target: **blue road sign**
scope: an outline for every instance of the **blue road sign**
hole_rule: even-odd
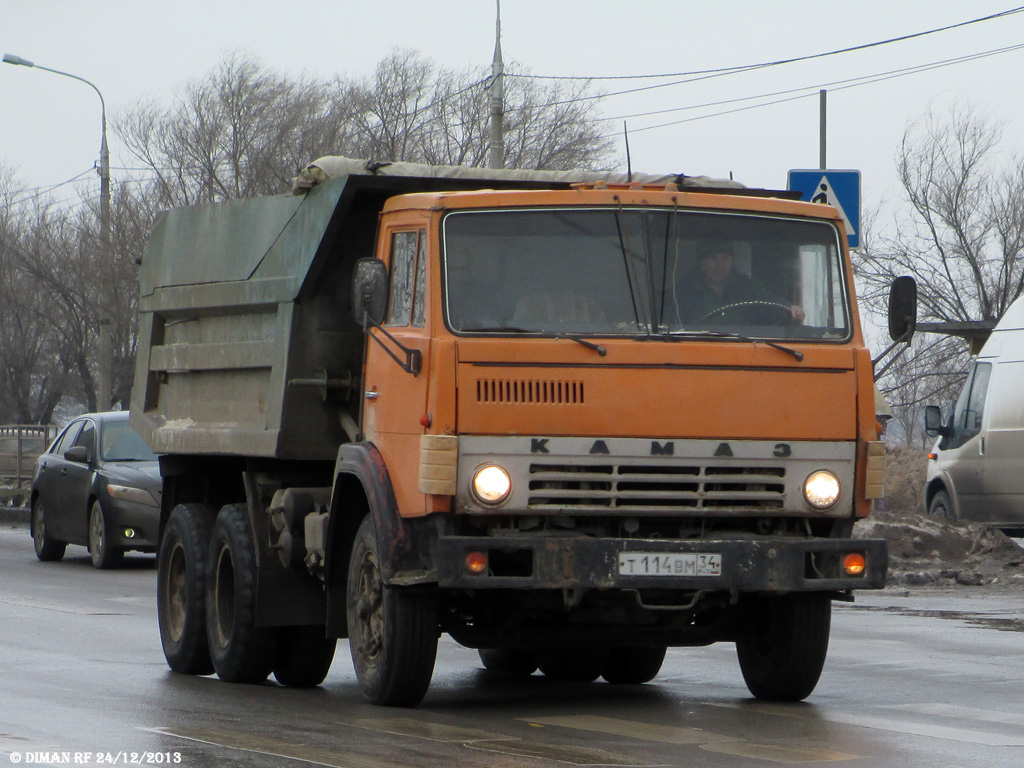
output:
[[[824,203],[834,206],[842,216],[848,236],[849,248],[859,247],[861,195],[861,173],[857,170],[817,169],[819,170],[789,170],[787,189],[800,192],[804,201]]]

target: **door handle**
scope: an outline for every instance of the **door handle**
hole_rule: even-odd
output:
[[[981,435],[979,442],[979,455],[985,455],[985,437]]]

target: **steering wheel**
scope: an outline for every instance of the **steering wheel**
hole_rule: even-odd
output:
[[[775,309],[785,314],[779,318],[762,323],[765,325],[781,325],[792,320],[792,316],[790,307],[784,304],[774,301],[752,300],[733,303],[715,309],[705,315],[701,319],[702,323],[717,315],[722,314],[729,310],[748,307],[765,307],[770,309],[774,313]]]

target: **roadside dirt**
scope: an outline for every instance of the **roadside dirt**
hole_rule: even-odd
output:
[[[854,535],[861,538],[883,538],[888,541],[890,560],[888,586],[1009,586],[1024,590],[1024,550],[1016,542],[999,531],[980,524],[952,522],[917,513],[880,511],[855,525]]]

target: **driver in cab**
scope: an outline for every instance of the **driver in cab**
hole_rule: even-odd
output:
[[[697,245],[697,268],[686,275],[687,281],[678,289],[678,303],[681,319],[684,323],[724,321],[756,323],[760,324],[801,323],[806,316],[802,307],[779,298],[755,283],[751,278],[735,270],[733,251],[730,243],[723,241],[708,241]]]

